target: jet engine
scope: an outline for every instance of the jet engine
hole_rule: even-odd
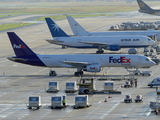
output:
[[[116,51],[120,50],[120,49],[119,45],[110,45],[104,48],[104,49],[112,51]]]
[[[84,68],[83,71],[92,72],[100,72],[101,70],[101,68],[99,64],[95,64],[93,65],[89,65]]]

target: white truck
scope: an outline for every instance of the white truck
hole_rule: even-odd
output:
[[[158,78],[154,78],[149,84],[148,82],[148,87],[149,85],[152,89],[153,86],[160,86],[160,77],[156,77]]]

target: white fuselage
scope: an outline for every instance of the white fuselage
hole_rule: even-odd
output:
[[[52,39],[58,41],[64,41],[62,42],[55,42],[51,40],[47,41],[54,44],[63,45],[70,47],[81,48],[97,48],[98,45],[102,43],[103,44],[105,45],[103,46],[112,45],[117,45],[121,48],[132,48],[130,47],[136,48],[143,47],[147,47],[151,45],[154,45],[155,43],[152,39],[146,36],[105,36],[101,37],[97,36],[98,37],[89,36],[91,37],[59,37]],[[95,43],[95,45],[83,43],[84,42],[88,42]]]
[[[132,35],[141,35],[151,37],[156,37],[157,41],[160,41],[160,31],[158,30],[148,29],[150,30],[140,31],[114,31],[100,32],[93,32],[79,33],[75,35],[78,36],[120,36],[129,35],[127,36]]]
[[[72,65],[64,63],[66,62],[64,61],[68,61],[76,63],[81,62],[85,62],[91,64],[98,64],[102,67],[149,67],[155,65],[155,63],[149,58],[144,56],[138,55],[116,55],[110,54],[112,55],[107,55],[101,54],[103,55],[91,54],[85,54],[77,55],[79,54],[75,54],[71,55],[37,55],[42,62],[47,66],[45,67],[60,67],[73,68],[77,68],[76,64]]]

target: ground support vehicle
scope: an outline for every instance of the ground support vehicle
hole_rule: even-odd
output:
[[[48,106],[52,109],[57,108],[64,108],[68,106],[66,102],[66,96],[53,96],[55,97],[51,97],[51,106]],[[65,103],[64,101],[65,99]]]
[[[29,105],[27,106],[29,110],[30,109],[37,108],[38,110],[41,106],[42,108],[41,101],[41,97],[39,96],[31,96],[33,97],[29,97]]]
[[[125,103],[132,102],[132,98],[131,95],[126,95],[124,101]]]
[[[136,103],[139,102],[143,102],[143,98],[142,95],[136,95],[135,103],[136,101]]]
[[[130,81],[126,81],[124,85],[124,88],[128,88],[131,87]]]
[[[116,90],[110,89],[105,89],[108,88],[113,88],[113,81],[108,81],[104,83],[104,90],[99,90],[101,91],[97,90],[96,91],[94,78],[84,78],[82,79],[81,79],[77,81],[77,83],[78,87],[79,85],[78,94],[121,94],[121,92]]]
[[[77,85],[76,81],[68,81],[70,82],[66,82],[66,88],[65,92],[68,93],[74,93],[78,91],[77,89]]]
[[[55,93],[59,92],[59,86],[57,81],[55,82],[49,82],[49,88],[46,90],[44,90],[48,93]]]
[[[75,96],[75,105],[72,107],[75,109],[80,108],[84,108],[92,106],[90,104],[89,106],[88,99],[88,95],[79,95]]]

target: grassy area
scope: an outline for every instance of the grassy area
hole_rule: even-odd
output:
[[[16,23],[14,24],[0,24],[0,31],[11,29],[25,26],[32,25],[31,23]]]
[[[77,14],[79,13],[83,14],[92,13],[102,13],[119,12],[123,12],[130,11],[138,9],[138,6],[135,4],[127,4],[124,2],[113,2],[115,3],[109,2],[47,2],[43,3],[39,2],[41,3],[13,3],[13,5],[12,6],[8,6],[10,5],[4,7],[0,7],[0,11],[3,13],[14,14],[64,14],[73,13]]]
[[[120,6],[122,7],[112,6],[86,6],[80,7],[80,6],[78,7],[72,7],[56,8],[26,8],[28,7],[24,8],[0,8],[0,11],[7,14],[12,14],[10,15],[15,14],[64,14],[73,13],[80,14],[97,13],[106,13],[119,12],[123,12],[135,10],[135,7],[127,6]]]

